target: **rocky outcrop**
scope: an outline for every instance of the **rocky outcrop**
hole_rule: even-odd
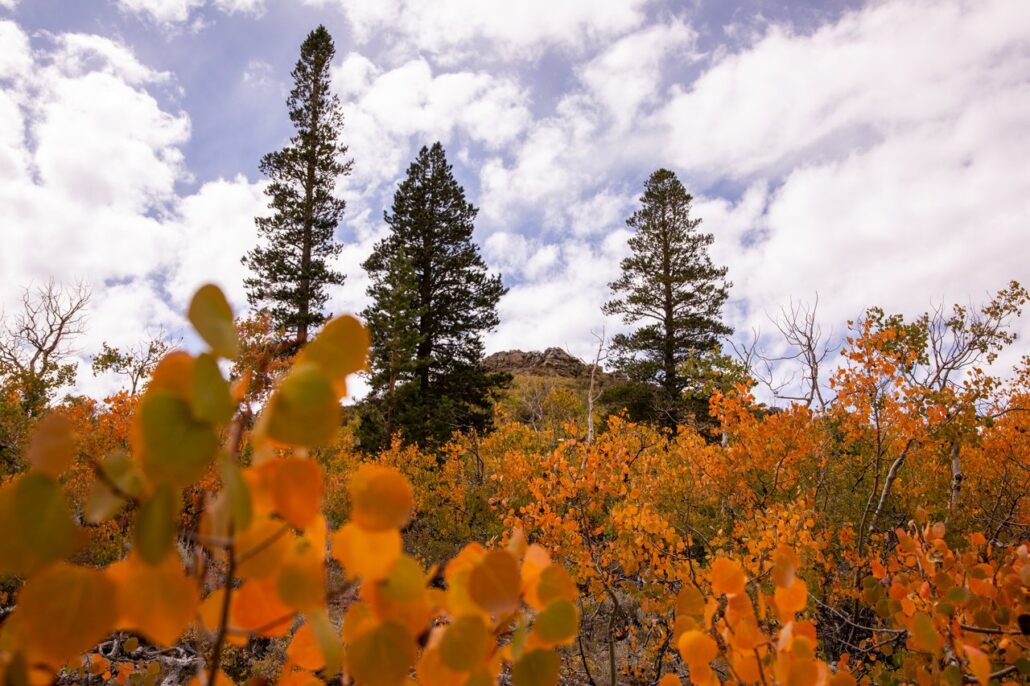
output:
[[[484,358],[483,365],[487,370],[515,374],[541,376],[553,376],[567,378],[588,378],[590,373],[590,365],[557,347],[550,347],[543,351],[534,351],[526,352],[517,350],[498,352]]]

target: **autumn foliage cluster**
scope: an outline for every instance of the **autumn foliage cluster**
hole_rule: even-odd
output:
[[[552,399],[564,419],[530,427],[498,411],[493,432],[461,434],[432,452],[399,441],[371,456],[355,448],[355,419],[340,408],[347,376],[364,368],[368,335],[353,317],[337,317],[287,363],[261,345],[261,324],[235,322],[222,294],[211,285],[197,293],[188,316],[209,350],[165,355],[141,394],[66,403],[36,422],[25,449],[25,469],[0,485],[0,573],[5,574],[0,669],[3,683],[160,683],[179,674],[198,683],[316,683],[474,685],[509,680],[517,686],[648,684],[1019,684],[1030,676],[1030,362],[1025,357],[1005,382],[983,370],[1014,343],[1005,323],[1026,303],[1026,292],[1014,284],[979,312],[907,321],[872,310],[854,326],[822,396],[775,411],[757,402],[747,382],[710,399],[714,428],[682,426],[676,431],[610,417],[604,430],[589,438],[566,397]]]

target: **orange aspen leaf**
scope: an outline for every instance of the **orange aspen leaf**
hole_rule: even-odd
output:
[[[718,557],[713,563],[709,575],[713,590],[716,594],[735,595],[743,592],[746,582],[746,576],[739,562],[723,557]]]
[[[366,463],[361,465],[352,476],[348,487],[352,501],[351,520],[364,528],[374,531],[403,528],[407,524],[414,503],[412,490],[406,479],[395,468]]]
[[[986,654],[980,650],[967,644],[962,646],[969,665],[969,668],[973,675],[981,686],[988,686],[990,679],[991,668],[990,661]]]
[[[518,566],[514,557],[505,550],[493,550],[488,552],[480,562],[470,572],[468,584],[469,595],[475,603],[488,612],[499,615],[515,611],[518,607],[521,581]]]
[[[117,588],[117,605],[119,617],[118,626],[141,633],[154,643],[167,646],[175,643],[193,619],[200,605],[200,594],[197,585],[186,576],[177,555],[169,555],[158,565],[150,565],[141,560],[138,555],[132,554],[127,558],[108,567],[106,572]]]
[[[59,562],[28,580],[20,592],[16,612],[16,630],[23,638],[30,654],[36,659],[57,667],[73,659],[93,646],[113,630],[117,619],[115,595],[116,587],[103,571],[75,566]]]
[[[349,578],[362,578],[368,581],[375,581],[387,577],[402,553],[402,543],[400,533],[395,529],[380,531],[369,531],[353,523],[347,523],[331,536],[334,555],[340,562]]]
[[[273,583],[263,580],[249,580],[233,593],[231,600],[231,610],[230,617],[232,626],[255,633],[261,636],[284,636],[289,629],[294,615],[292,610],[279,599],[276,587]]]
[[[783,616],[791,615],[803,611],[807,605],[807,599],[808,595],[806,582],[799,578],[795,578],[793,583],[787,587],[776,587],[774,594],[774,602],[780,612]]]
[[[34,427],[26,455],[26,459],[33,470],[55,478],[61,475],[70,466],[75,453],[76,441],[74,426],[70,420],[61,414],[54,412],[49,412]]]
[[[324,487],[322,467],[311,458],[290,457],[265,464],[275,465],[272,475],[271,488],[276,511],[288,522],[296,528],[303,531],[319,514]]]

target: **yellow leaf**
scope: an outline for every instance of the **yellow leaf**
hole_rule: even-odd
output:
[[[367,463],[361,465],[352,476],[348,487],[352,501],[351,520],[366,529],[377,531],[394,528],[399,529],[406,525],[414,503],[412,489],[402,474],[394,468]]]
[[[193,619],[200,605],[200,593],[196,584],[186,576],[177,555],[167,555],[162,563],[156,566],[145,563],[134,554],[108,567],[107,574],[117,587],[118,624],[122,628],[129,629],[145,635],[152,642],[166,646],[174,644]]]
[[[544,605],[537,596],[537,588],[542,572],[552,564],[549,553],[539,544],[532,544],[527,547],[521,566],[522,590],[529,605],[535,609],[540,610]]]
[[[95,645],[114,629],[116,618],[115,586],[102,571],[74,566],[61,562],[50,567],[27,581],[19,594],[16,614],[18,618],[17,626],[31,655],[55,668],[72,660]]]
[[[279,572],[278,589],[280,599],[287,605],[298,611],[306,612],[314,610],[325,604],[325,575],[323,561],[312,542],[304,538],[298,538],[291,546]]]
[[[331,381],[338,398],[346,395],[346,376],[366,368],[367,353],[370,341],[367,330],[355,317],[344,315],[333,319],[327,323],[311,343],[304,348],[298,356],[297,362],[314,364],[321,368]]]
[[[233,315],[230,305],[221,290],[213,284],[207,284],[199,289],[193,297],[188,312],[188,319],[201,337],[217,355],[227,358],[235,358],[239,350],[238,342],[233,320]]]
[[[323,659],[323,665],[322,670],[326,676],[332,677],[338,674],[341,668],[343,652],[339,632],[331,623],[325,608],[319,608],[305,616],[306,621],[305,626],[310,626],[314,640],[321,652]]]
[[[389,576],[385,578],[379,588],[379,592],[385,599],[397,603],[410,603],[418,601],[423,595],[425,588],[425,574],[417,561],[406,555],[402,555],[396,562],[390,571]]]
[[[676,613],[680,615],[686,615],[694,617],[698,617],[703,615],[705,610],[705,599],[697,588],[691,585],[684,585],[677,597]]]
[[[443,662],[448,668],[461,672],[469,672],[479,665],[485,659],[488,647],[489,636],[487,627],[481,616],[475,615],[467,615],[455,619],[447,628],[439,645],[440,655]]]
[[[536,590],[536,595],[541,604],[545,605],[553,600],[562,599],[573,601],[577,598],[578,593],[575,582],[566,570],[559,565],[552,565],[542,570]]]
[[[485,555],[478,565],[471,570],[468,585],[469,594],[473,601],[488,612],[500,615],[516,611],[518,607],[521,580],[517,563],[514,557],[505,550],[492,550]]]
[[[61,475],[71,464],[75,450],[75,437],[73,424],[60,413],[50,412],[35,425],[26,455],[27,460],[32,469],[55,478]]]
[[[369,531],[353,523],[347,523],[332,535],[332,546],[335,556],[343,566],[349,578],[360,577],[368,582],[386,578],[402,553],[402,543],[400,533],[395,529],[380,531]]]
[[[147,386],[147,392],[164,391],[177,396],[184,400],[188,400],[192,397],[193,389],[192,382],[195,359],[185,351],[173,351],[162,358],[152,373],[150,382]]]
[[[340,406],[328,378],[320,368],[311,364],[302,364],[294,367],[270,399],[263,418],[262,427],[269,438],[287,445],[313,447],[326,444],[332,440],[340,426]]]

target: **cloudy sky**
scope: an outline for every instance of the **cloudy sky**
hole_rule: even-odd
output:
[[[820,320],[837,333],[868,304],[914,314],[937,302],[979,302],[1013,278],[1030,283],[1030,4],[1024,0],[521,0],[0,0],[0,302],[10,313],[22,287],[52,277],[91,285],[90,332],[78,345],[85,360],[105,340],[124,347],[159,327],[175,333],[193,289],[210,279],[222,285],[238,309],[246,307],[239,257],[256,242],[253,217],[265,210],[258,158],[283,144],[291,133],[283,102],[300,42],[310,29],[323,22],[337,40],[334,85],[343,101],[354,172],[339,188],[350,204],[338,234],[347,284],[331,294],[333,312],[358,311],[365,305],[366,280],[359,265],[385,229],[381,217],[407,164],[421,145],[442,140],[459,179],[480,209],[475,238],[510,290],[500,304],[501,327],[487,338],[488,351],[562,346],[585,358],[594,344],[590,332],[606,324],[600,310],[626,250],[625,218],[634,210],[645,177],[661,165],[675,170],[695,197],[695,213],[716,237],[714,252],[734,283],[727,315],[739,332],[773,329],[767,317],[791,300],[819,300]],[[92,379],[84,368],[79,387],[93,393],[110,389],[113,379]]]

